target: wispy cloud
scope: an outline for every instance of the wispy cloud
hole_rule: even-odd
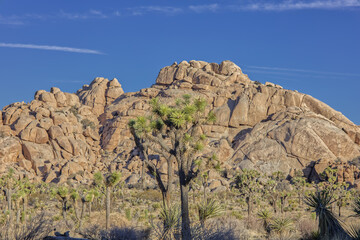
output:
[[[197,13],[210,12],[216,12],[219,8],[219,4],[208,4],[206,5],[191,5],[190,4],[189,9]]]
[[[256,12],[275,11],[282,12],[280,11],[309,10],[345,10],[360,9],[360,0],[276,0],[244,0],[240,1],[232,0],[233,4],[229,3],[216,3],[200,5],[166,6],[158,6],[154,5],[144,6],[137,6],[113,10],[108,12],[97,9],[92,9],[82,12],[67,12],[62,10],[56,13],[50,14],[37,14],[31,13],[20,15],[0,15],[0,24],[5,25],[22,25],[31,20],[39,20],[43,21],[48,20],[56,20],[60,19],[69,20],[107,19],[120,17],[139,16],[147,14],[160,14],[172,16],[179,14],[188,13],[199,14],[208,12],[209,13],[221,12],[226,13],[245,11]]]
[[[321,75],[325,75],[329,76],[330,75],[334,76],[335,75],[339,76],[343,76],[360,77],[360,74],[346,73],[333,72],[319,71],[310,70],[300,69],[286,68],[276,67],[256,66],[246,66],[247,69],[252,71],[259,70],[263,71],[263,70],[272,72],[285,74],[289,73],[300,74],[304,73]]]
[[[268,2],[264,3],[259,1],[246,5],[231,5],[230,8],[235,10],[250,11],[282,11],[295,10],[318,9],[328,10],[335,9],[345,9],[357,7],[360,7],[360,0],[313,0],[309,1],[289,0],[291,1],[272,2]]]
[[[62,18],[70,20],[83,19],[101,18],[100,19],[108,18],[108,16],[101,11],[97,10],[89,10],[88,12],[80,13],[71,13],[61,10],[59,14],[56,15],[57,18]]]
[[[0,41],[0,47],[13,48],[21,48],[34,49],[45,50],[56,51],[71,52],[76,53],[95,54],[101,55],[105,53],[95,50],[79,48],[75,48],[58,46],[40,45],[28,44],[8,43],[1,43]]]
[[[146,13],[150,13],[154,12],[161,13],[169,15],[172,15],[177,14],[183,11],[183,9],[178,7],[166,6],[140,6],[138,7],[127,8],[126,10],[129,11],[124,14],[127,15],[130,13],[130,15],[137,16],[143,15]],[[116,14],[116,15],[120,13],[118,11],[114,13]]]
[[[24,23],[20,20],[16,18],[15,18],[12,16],[5,17],[5,16],[0,15],[0,24],[5,25],[23,25]]]
[[[50,82],[58,84],[58,83],[67,84],[74,84],[83,83],[83,81],[79,80],[51,80]]]

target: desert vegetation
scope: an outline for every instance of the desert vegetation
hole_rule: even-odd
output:
[[[171,195],[171,204],[167,205],[159,188],[153,189],[143,189],[141,184],[129,188],[121,181],[118,173],[106,174],[96,174],[92,184],[73,186],[69,185],[59,186],[41,183],[30,183],[26,178],[16,179],[11,170],[7,175],[1,177],[2,198],[1,205],[1,239],[40,239],[56,232],[63,233],[69,230],[72,237],[82,237],[88,239],[183,239],[180,184],[176,183]],[[359,239],[359,218],[360,200],[358,191],[346,188],[346,195],[344,199],[344,184],[325,179],[319,183],[308,183],[300,175],[290,177],[278,172],[266,177],[255,170],[244,170],[235,176],[230,188],[226,192],[213,193],[202,187],[189,189],[189,223],[191,239]],[[324,174],[335,171],[326,168]],[[297,187],[298,182],[304,182],[303,187]],[[194,181],[204,177],[198,174]]]
[[[190,95],[185,95],[172,106],[168,105],[155,98],[151,101],[152,113],[149,117],[139,117],[129,122],[129,127],[143,162],[141,180],[135,184],[126,184],[118,171],[96,172],[91,182],[85,184],[69,181],[61,184],[51,183],[32,183],[26,177],[18,178],[12,169],[0,178],[1,196],[1,239],[40,239],[53,234],[91,239],[275,239],[359,239],[360,193],[352,186],[336,177],[338,169],[327,167],[320,175],[320,182],[309,182],[302,171],[293,171],[292,175],[278,171],[268,175],[253,169],[244,168],[232,174],[227,189],[210,191],[208,178],[214,171],[221,176],[230,174],[219,164],[216,152],[203,153],[207,138],[200,130],[202,124],[216,120],[214,114],[210,111],[206,112],[206,102],[202,99],[192,99]],[[167,160],[166,173],[151,161],[150,156],[155,154]],[[144,185],[144,178],[157,183],[152,187]]]

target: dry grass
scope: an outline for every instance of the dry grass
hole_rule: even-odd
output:
[[[15,224],[9,224],[9,223],[5,225],[0,228],[0,239],[5,240],[33,240],[42,239],[50,234],[53,230],[53,222],[49,214],[44,212],[32,218],[26,225],[18,226]]]

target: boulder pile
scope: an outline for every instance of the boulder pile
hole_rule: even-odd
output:
[[[337,163],[339,167],[339,181],[354,182],[360,172],[348,163],[360,157],[360,128],[339,112],[311,96],[295,91],[283,89],[281,86],[268,82],[264,84],[250,80],[234,62],[224,61],[220,64],[200,61],[183,62],[162,68],[154,85],[136,92],[125,93],[117,79],[96,78],[90,85],[85,85],[75,94],[65,93],[56,88],[51,88],[50,92],[38,90],[30,103],[15,103],[5,107],[0,112],[0,173],[11,167],[20,175],[33,180],[60,183],[68,181],[88,182],[96,171],[108,169],[122,171],[124,179],[130,184],[136,183],[140,177],[142,163],[129,131],[127,124],[130,119],[149,114],[149,102],[151,98],[158,97],[169,104],[173,103],[185,94],[206,99],[208,104],[206,111],[213,111],[217,118],[216,123],[203,126],[202,130],[208,137],[204,155],[216,153],[222,172],[211,170],[209,186],[212,190],[228,188],[228,181],[236,171],[246,168],[256,169],[267,174],[280,170],[287,174],[295,170],[302,170],[307,177],[312,178],[325,166]],[[167,162],[155,155],[152,161],[165,171]]]

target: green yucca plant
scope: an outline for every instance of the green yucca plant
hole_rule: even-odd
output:
[[[163,206],[160,212],[159,217],[162,221],[163,223],[163,229],[161,239],[173,239],[173,236],[175,232],[179,230],[180,224],[180,217],[181,213],[179,208],[177,205],[169,206],[163,205]]]
[[[312,193],[308,196],[306,196],[304,200],[305,204],[312,208],[315,213],[318,220],[318,226],[320,238],[325,239],[332,239],[336,237],[341,237],[346,240],[349,236],[344,229],[345,226],[343,222],[334,215],[331,210],[331,204],[335,202],[332,195],[327,191],[317,191],[316,193]]]
[[[360,240],[360,228],[356,227],[350,224],[348,232],[352,239],[356,240]],[[359,197],[355,199],[353,205],[353,209],[352,209],[355,214],[350,217],[360,217],[360,197]]]
[[[360,230],[359,228],[352,225],[350,225],[348,229],[348,231],[347,231],[350,236],[352,240],[360,240]]]
[[[270,229],[279,235],[280,239],[283,239],[283,234],[291,229],[293,225],[293,222],[291,218],[285,217],[283,218],[278,218],[274,219],[270,225]]]
[[[353,206],[353,210],[355,214],[355,215],[352,216],[359,217],[360,217],[360,197],[359,197],[355,199],[354,202]]]
[[[223,213],[223,209],[222,207],[217,201],[213,200],[209,200],[205,202],[204,203],[198,204],[197,208],[198,208],[199,219],[202,226],[204,227],[205,225],[206,220],[220,215]]]
[[[264,230],[268,231],[270,226],[270,222],[272,218],[273,217],[271,212],[267,209],[262,209],[264,210],[260,210],[257,214],[257,216],[263,223]]]

